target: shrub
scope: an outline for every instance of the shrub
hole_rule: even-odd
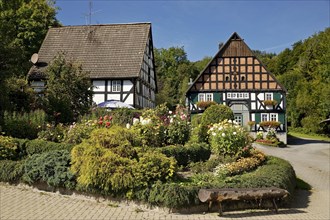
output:
[[[244,172],[250,171],[255,169],[259,166],[266,160],[266,156],[261,152],[256,150],[254,150],[249,157],[244,157],[240,158],[236,161],[231,163],[223,164],[219,165],[216,169],[215,173],[219,176],[231,176],[240,174]]]
[[[117,195],[122,195],[134,189],[144,187],[158,180],[165,180],[170,179],[175,170],[175,161],[160,153],[153,152],[140,153],[137,158],[133,158],[123,157],[114,152],[114,148],[108,149],[99,145],[93,146],[84,141],[83,143],[74,147],[72,151],[72,170],[77,176],[78,188],[89,191],[97,190],[107,194],[111,193]]]
[[[133,118],[138,118],[141,116],[142,112],[141,110],[124,108],[119,108],[111,111],[110,113],[113,119],[113,121],[112,121],[114,125],[125,126],[127,125],[125,124],[132,124],[133,122]]]
[[[187,166],[189,162],[192,162],[205,161],[209,159],[211,152],[209,146],[205,143],[189,143],[184,146],[180,145],[175,145],[159,148],[159,151],[169,157],[174,157],[176,160],[179,166]]]
[[[60,143],[58,142],[63,142],[64,139],[68,129],[67,127],[60,123],[56,125],[54,124],[51,125],[49,124],[46,125],[46,129],[39,132],[38,134],[38,138],[46,141],[50,141]]]
[[[213,101],[200,101],[196,103],[197,107],[203,109],[205,109],[213,105],[216,105],[217,103]]]
[[[263,139],[263,133],[264,132],[260,131],[258,133],[257,131],[256,138],[258,140]]]
[[[275,100],[264,100],[263,103],[267,106],[273,106],[277,105],[277,101]]]
[[[72,144],[62,143],[58,143],[46,141],[45,140],[35,139],[36,140],[31,140],[25,143],[25,148],[27,155],[31,155],[38,154],[51,151],[62,150],[66,150],[70,152],[73,146]]]
[[[265,128],[272,127],[270,128],[275,128],[279,127],[281,123],[276,121],[263,121],[259,123],[260,126]]]
[[[176,114],[169,114],[168,119],[169,117],[169,123],[167,127],[165,127],[166,131],[166,142],[169,144],[185,144],[188,140],[190,136],[190,124],[188,121],[188,114],[186,109],[182,107],[178,106],[177,107],[175,113]]]
[[[70,143],[73,144],[78,144],[80,143],[85,139],[89,138],[92,131],[97,128],[97,121],[95,120],[82,120],[81,122],[72,124],[69,128],[64,138],[64,142]]]
[[[232,110],[228,106],[220,104],[218,105],[213,105],[206,109],[202,115],[201,124],[205,126],[211,125],[215,123],[220,123],[218,122],[222,121],[226,119],[228,120],[232,120],[234,119],[234,115]]]
[[[45,124],[46,116],[45,112],[41,110],[35,110],[35,111],[27,113],[19,113],[15,112],[11,113],[7,112],[4,112],[4,116],[3,131],[4,131],[6,135],[11,136],[17,138],[22,138],[33,139],[37,138],[37,135],[39,131],[41,131]]]
[[[245,153],[246,150],[248,150],[251,142],[251,139],[245,130],[241,127],[230,120],[223,120],[225,121],[213,125],[208,131],[210,138],[209,138],[212,151],[218,155],[224,155],[239,156]]]
[[[199,204],[198,193],[199,187],[186,185],[178,183],[166,183],[156,182],[152,187],[149,192],[148,201],[151,205],[164,206],[170,208],[175,208],[186,207]]]
[[[24,162],[23,160],[19,161],[5,160],[1,160],[0,163],[0,182],[10,182],[10,183],[14,182],[18,182],[21,178],[24,172]]]
[[[9,160],[16,159],[18,155],[18,144],[15,140],[15,139],[11,137],[1,136],[0,134],[0,160]]]
[[[132,129],[128,129],[118,126],[113,126],[109,129],[105,128],[96,129],[91,132],[90,137],[88,140],[91,144],[99,145],[105,148],[114,148],[120,146],[140,146],[141,143],[138,135],[137,131]]]
[[[59,150],[57,151],[52,151],[33,155],[27,159],[24,165],[24,174],[22,178],[26,183],[32,184],[38,182],[46,182],[49,186],[58,187],[64,187],[72,189],[75,187],[75,177],[70,170],[70,163],[71,161],[70,156],[70,152],[66,150]]]

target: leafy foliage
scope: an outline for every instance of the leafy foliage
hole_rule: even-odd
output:
[[[246,131],[241,127],[230,120],[225,120],[217,124],[215,124],[208,130],[210,144],[212,150],[215,154],[220,155],[240,156],[248,153],[250,149],[251,139]]]
[[[24,143],[25,147],[26,154],[32,156],[30,155],[45,153],[45,152],[56,151],[64,150],[71,151],[71,150],[73,147],[73,145],[72,144],[62,143],[57,143],[43,140],[37,139],[33,140],[31,140]]]
[[[12,137],[8,137],[0,135],[0,160],[9,160],[16,159],[18,154],[18,145],[14,139]]]
[[[98,191],[107,194],[124,195],[129,196],[133,190],[147,186],[155,181],[160,180],[164,181],[172,177],[175,171],[176,163],[173,158],[169,158],[158,152],[153,152],[146,150],[139,150],[135,146],[137,142],[135,133],[131,130],[116,126],[109,127],[109,129],[105,128],[94,130],[89,138],[73,148],[72,153],[72,170],[77,176],[78,187],[83,190],[90,191]]]
[[[219,123],[221,121],[226,120],[224,119],[232,120],[234,119],[234,115],[232,111],[229,107],[225,105],[220,104],[218,105],[213,105],[206,109],[203,114],[202,117],[201,122],[203,126],[211,125],[215,123]]]
[[[46,182],[49,186],[60,187],[66,187],[70,189],[75,188],[75,177],[70,170],[70,163],[71,161],[70,156],[70,152],[66,150],[60,150],[58,151],[51,151],[40,154],[33,155],[27,159],[24,165],[24,174],[22,178],[24,181],[30,184],[37,182],[42,181]]]
[[[44,99],[46,107],[46,112],[55,120],[56,124],[60,122],[63,123],[73,122],[77,120],[79,116],[86,114],[90,110],[92,103],[92,85],[88,73],[83,71],[81,65],[75,62],[67,60],[64,54],[59,54],[50,64],[47,68],[46,72],[47,80],[47,85]]]
[[[29,100],[25,90],[21,91],[22,87],[10,83],[17,80],[17,78],[21,79],[25,77],[31,65],[29,61],[32,54],[38,51],[41,44],[50,26],[59,26],[59,23],[55,17],[57,9],[54,5],[54,1],[42,0],[13,0],[9,1],[5,0],[0,0],[0,64],[1,76],[0,85],[1,89],[0,104],[0,112],[5,110],[14,111],[20,111],[27,108],[25,100]]]
[[[295,128],[302,127],[305,133],[310,133],[329,134],[330,126],[326,124],[320,124],[319,122],[330,117],[330,87],[328,86],[330,82],[330,66],[329,62],[330,56],[330,27],[314,35],[303,41],[299,41],[292,45],[292,49],[286,49],[276,56],[273,56],[265,62],[265,58],[261,55],[261,60],[266,63],[269,70],[276,75],[280,82],[285,86],[288,91],[287,100],[287,108],[288,124]]]
[[[45,126],[46,116],[45,112],[42,110],[35,110],[35,111],[28,113],[19,113],[15,112],[11,113],[7,112],[4,113],[4,117],[3,130],[5,133],[7,135],[18,138],[23,138],[32,139],[37,138],[37,135],[40,130]]]
[[[24,172],[24,160],[17,161],[7,160],[0,160],[0,181],[3,182],[10,182],[10,183],[14,182],[18,182],[21,178]]]
[[[159,151],[169,157],[174,157],[176,160],[178,165],[181,166],[186,166],[191,162],[205,161],[209,159],[211,152],[208,145],[205,143],[188,143],[184,146],[178,145],[167,146],[160,148],[159,147]]]

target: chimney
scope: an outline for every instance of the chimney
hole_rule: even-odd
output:
[[[222,42],[220,42],[218,46],[220,47],[218,49],[220,50],[224,43]]]

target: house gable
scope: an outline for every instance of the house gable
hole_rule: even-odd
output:
[[[243,39],[241,39],[237,33],[233,33],[227,42],[223,45],[215,56],[200,74],[189,88],[187,92],[214,91],[222,90],[229,91],[233,90],[238,91],[270,90],[275,91],[286,91],[284,88],[253,53],[251,49],[246,44]]]

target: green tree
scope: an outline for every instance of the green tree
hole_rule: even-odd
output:
[[[7,84],[9,78],[24,78],[26,75],[31,65],[29,61],[32,54],[37,52],[50,26],[59,26],[59,23],[55,17],[57,9],[54,5],[55,1],[51,0],[0,0],[0,81],[0,85],[2,93],[0,99],[0,112],[10,108],[13,101],[10,97],[12,86]],[[18,103],[14,103],[14,105],[21,105]],[[14,109],[18,111],[22,109]]]
[[[78,117],[86,113],[90,110],[92,103],[92,85],[87,72],[83,71],[81,65],[72,61],[66,60],[64,54],[59,54],[49,65],[46,72],[47,79],[47,83],[44,100],[45,101],[46,111],[57,122],[66,123],[76,121]]]

